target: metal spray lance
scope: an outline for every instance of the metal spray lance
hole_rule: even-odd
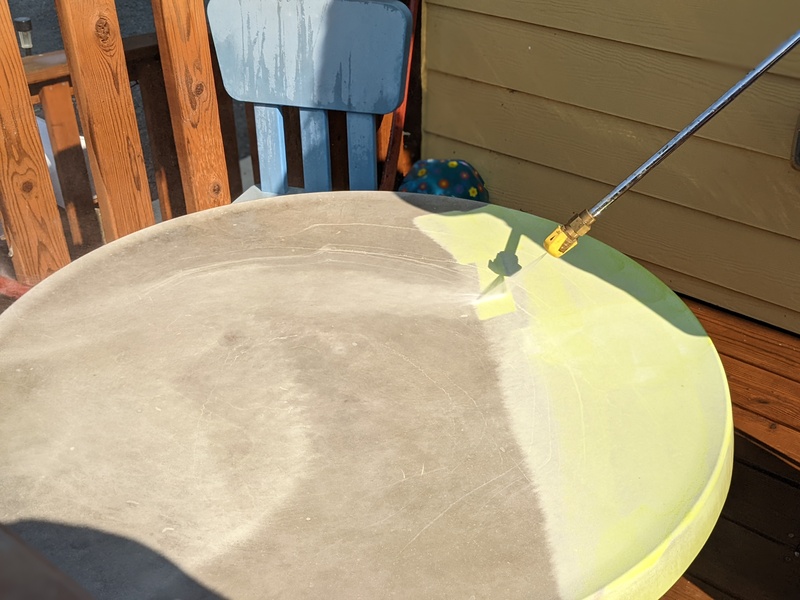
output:
[[[728,104],[796,46],[800,41],[800,31],[798,31],[739,82],[731,88],[645,162],[594,206],[575,215],[565,224],[561,225],[546,238],[543,245],[548,253],[556,257],[561,257],[577,244],[579,238],[588,232],[599,215],[611,204],[630,189],[652,169],[660,163]]]

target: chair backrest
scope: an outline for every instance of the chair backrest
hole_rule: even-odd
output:
[[[283,194],[289,192],[282,106],[299,107],[305,191],[326,191],[332,188],[330,146],[327,110],[347,112],[349,189],[377,189],[377,179],[375,115],[391,113],[403,102],[412,25],[411,13],[405,5],[395,0],[370,1],[356,0],[211,0],[207,8],[210,27],[225,88],[232,98],[255,105],[261,188],[266,194]]]

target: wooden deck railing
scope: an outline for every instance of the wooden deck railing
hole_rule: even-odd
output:
[[[202,0],[177,3],[153,0],[156,33],[122,39],[114,0],[56,1],[65,51],[20,58],[7,0],[0,0],[0,127],[4,133],[0,151],[0,220],[13,253],[12,260],[18,281],[32,285],[95,246],[154,223],[152,202],[130,83],[139,82],[161,214],[164,219],[227,203],[241,191],[232,103],[216,80]],[[41,104],[53,150],[66,208],[59,214],[32,105]],[[92,197],[78,131],[83,131],[96,198]],[[77,120],[72,98],[77,103]]]
[[[228,203],[242,191],[232,100],[223,90],[209,37],[203,0],[152,0],[156,33],[122,39],[114,0],[55,0],[65,51],[20,58],[7,0],[0,0],[0,127],[3,137],[0,147],[0,220],[13,253],[12,260],[17,279],[30,286],[96,246],[154,223],[151,194],[130,84],[135,81],[140,87],[156,193],[163,219]],[[400,110],[381,125],[378,164],[390,164],[381,189],[393,189],[395,166],[402,175],[410,169],[411,156],[402,150],[402,114]],[[346,146],[346,126],[341,114],[330,117],[334,190],[347,187],[346,153],[335,149]],[[288,175],[292,185],[301,186],[303,179],[297,110],[286,109]],[[32,105],[41,105],[53,151],[65,207],[58,210]],[[91,192],[79,132],[84,136],[95,197]],[[258,179],[258,156],[252,151],[255,183]],[[418,1],[405,0],[414,10]],[[245,111],[252,122],[252,106]]]
[[[64,200],[67,231],[66,241],[72,258],[101,245],[102,235],[95,211],[94,202],[80,138],[79,127],[73,103],[73,90],[65,51],[55,51],[50,53],[24,57],[23,64],[32,104],[41,106],[55,160],[55,166]],[[149,34],[123,39],[123,48],[127,67],[131,79],[139,81],[143,89],[149,89],[154,83],[161,88],[150,73],[158,69],[159,54],[155,34]],[[159,198],[180,195],[180,182],[178,178],[177,184],[159,191]],[[157,103],[147,103],[146,113],[164,114],[157,108]],[[163,123],[149,127],[151,135],[164,127]],[[155,142],[167,143],[160,135]]]

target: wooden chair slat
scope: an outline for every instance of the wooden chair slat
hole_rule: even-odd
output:
[[[115,4],[113,0],[96,0],[92,2],[75,2],[71,0],[56,0],[64,45],[87,147],[105,239],[110,241],[155,223],[147,176],[134,108]]]
[[[322,110],[300,109],[300,119],[303,159],[304,190],[308,192],[331,191],[330,142],[327,113]]]
[[[254,110],[258,148],[260,185],[262,192],[279,195],[288,192],[286,153],[285,148],[283,116],[279,108],[273,106],[255,105]]]
[[[349,171],[349,186],[351,190],[374,190],[377,186],[377,170],[376,155],[377,139],[374,116],[369,114],[348,113],[347,118],[347,128]]]
[[[171,0],[153,0],[152,5],[174,135],[188,213],[231,203],[231,198],[220,121],[203,1],[175,2]]]
[[[0,129],[3,133],[3,142],[0,146],[0,216],[10,245],[14,251],[12,258],[17,277],[23,284],[33,284],[70,262],[68,250],[38,128],[30,102],[30,96],[12,22],[8,2],[0,2]]]

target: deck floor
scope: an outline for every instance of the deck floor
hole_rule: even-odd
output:
[[[731,487],[722,515],[709,540],[684,577],[664,596],[664,600],[787,600],[800,599],[800,337],[749,320],[689,299],[684,299],[704,326],[721,356],[730,385],[736,431],[734,454],[735,458]]]
[[[720,353],[730,384],[736,430],[735,459],[731,489],[720,519],[709,540],[684,577],[664,596],[664,600],[800,600],[800,337],[755,322],[699,302],[684,298],[703,325]],[[6,299],[0,298],[0,313],[11,303]]]

